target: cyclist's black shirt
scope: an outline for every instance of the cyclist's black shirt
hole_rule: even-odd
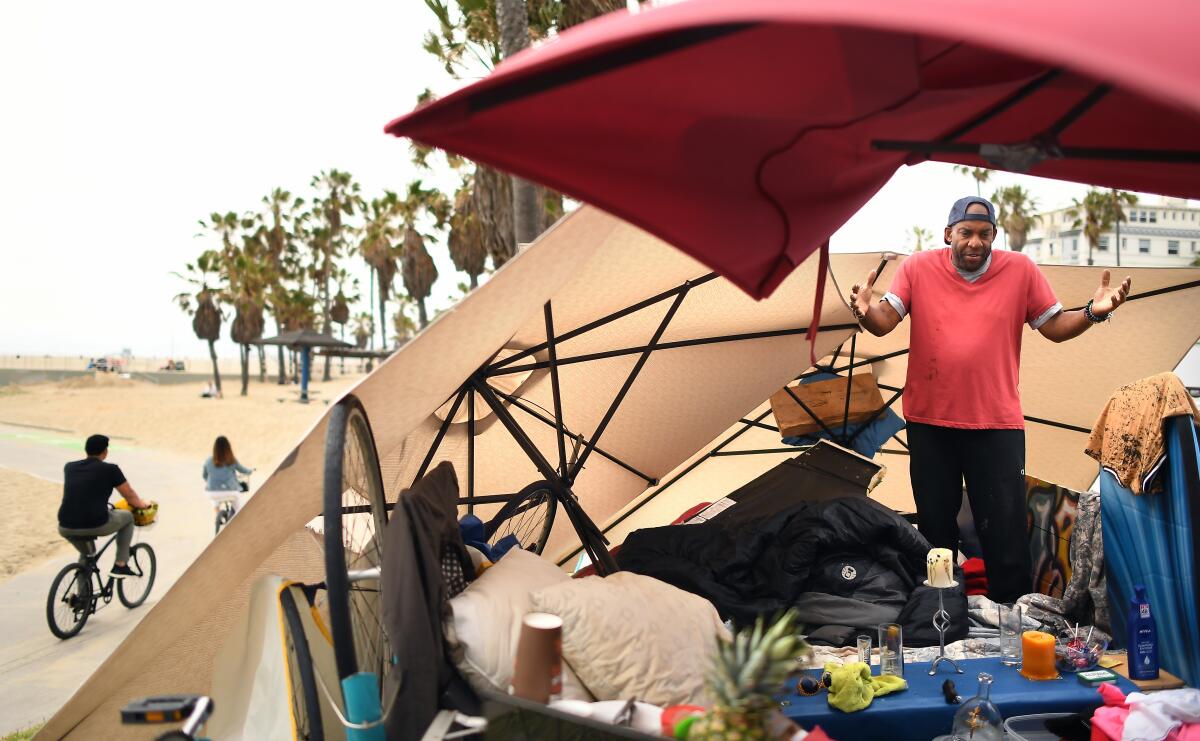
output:
[[[67,463],[64,467],[64,492],[58,515],[59,526],[67,528],[80,529],[100,527],[108,521],[108,501],[115,487],[125,483],[126,479],[117,465],[109,463],[90,457],[83,460]]]

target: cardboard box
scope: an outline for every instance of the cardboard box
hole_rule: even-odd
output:
[[[848,424],[866,421],[885,405],[874,377],[869,371],[864,370],[853,374],[850,383],[850,401],[848,418],[846,414],[847,382],[845,378],[829,379],[806,384],[796,384],[776,392],[770,399],[771,408],[782,437],[802,436],[809,435],[822,431],[822,427],[813,417],[819,418],[833,433],[840,433],[844,420],[848,419]],[[803,406],[793,398],[793,394],[802,402]]]

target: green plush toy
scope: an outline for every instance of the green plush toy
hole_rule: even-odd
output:
[[[875,697],[907,689],[907,683],[903,678],[892,675],[872,676],[869,665],[859,662],[844,664],[830,662],[825,665],[825,672],[831,675],[831,681],[828,688],[828,702],[830,706],[845,712],[854,712],[867,708]]]

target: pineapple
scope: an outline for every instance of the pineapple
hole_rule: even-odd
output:
[[[808,649],[805,643],[797,634],[796,613],[789,610],[767,628],[761,615],[752,628],[742,629],[732,641],[721,641],[708,686],[715,703],[706,715],[696,720],[689,729],[688,738],[711,741],[756,741],[769,738],[767,727],[768,714],[776,707],[771,695],[780,691],[785,680],[795,667],[795,660]]]

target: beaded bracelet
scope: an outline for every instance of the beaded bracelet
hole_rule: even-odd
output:
[[[1089,299],[1083,310],[1086,318],[1088,321],[1094,324],[1102,323],[1106,321],[1111,317],[1113,312],[1110,312],[1102,317],[1099,317],[1092,312],[1093,299]]]

